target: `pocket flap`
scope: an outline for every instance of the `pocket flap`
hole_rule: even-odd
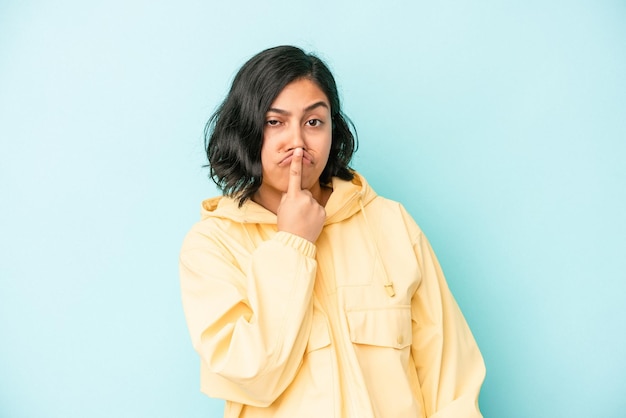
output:
[[[354,309],[347,312],[347,317],[350,330],[350,336],[353,343],[362,344],[400,349],[409,346],[412,341],[412,334],[411,313],[409,304],[400,306],[367,309]]]

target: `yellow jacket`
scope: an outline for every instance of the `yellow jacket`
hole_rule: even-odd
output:
[[[192,342],[201,359],[201,390],[209,396],[226,399],[225,417],[403,418],[407,417],[456,418],[481,417],[477,401],[486,370],[479,349],[447,285],[435,256],[423,233],[400,204],[377,196],[358,173],[352,183],[333,178],[333,192],[326,206],[327,220],[316,244],[297,236],[276,230],[276,216],[250,200],[239,209],[235,200],[223,197],[203,201],[203,219],[192,227],[183,244],[180,260],[182,298]]]

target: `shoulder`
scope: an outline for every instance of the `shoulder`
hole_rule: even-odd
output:
[[[412,241],[417,241],[422,234],[422,230],[412,216],[401,202],[382,196],[374,192],[372,188],[367,183],[363,177],[359,175],[359,177],[364,186],[365,200],[364,208],[366,216],[369,216],[375,222],[380,224],[384,227],[393,223],[396,227],[401,226],[407,231]],[[367,198],[368,194],[371,197]]]
[[[184,237],[182,247],[182,252],[195,249],[194,248],[218,245],[221,240],[220,237],[228,234],[228,230],[234,227],[238,227],[239,223],[232,221],[241,216],[239,208],[234,200],[227,197],[216,197],[204,200],[201,204],[201,219],[192,225]]]
[[[403,204],[397,201],[386,198],[384,197],[378,196],[366,206],[367,215],[371,214],[376,218],[378,222],[386,223],[391,222],[401,223],[411,236],[412,240],[416,239],[422,234],[422,230]]]

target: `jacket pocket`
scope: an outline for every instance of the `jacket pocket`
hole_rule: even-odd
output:
[[[346,312],[350,333],[351,341],[356,344],[361,344],[399,349],[409,346],[412,342],[412,337],[411,314],[410,305],[402,305],[388,307],[357,309],[351,309]]]

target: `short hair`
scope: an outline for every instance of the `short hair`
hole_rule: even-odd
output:
[[[329,184],[333,175],[345,180],[353,180],[354,172],[349,166],[353,154],[358,146],[356,131],[351,121],[341,110],[340,100],[335,80],[327,66],[321,59],[294,46],[278,46],[263,51],[254,56],[243,65],[234,78],[231,88],[225,99],[205,125],[204,138],[211,178],[225,195],[239,199],[239,207],[254,195],[262,183],[261,151],[266,114],[274,100],[289,83],[301,79],[308,79],[314,82],[326,95],[330,103],[332,123],[332,142],[328,162],[320,176],[320,183]]]

